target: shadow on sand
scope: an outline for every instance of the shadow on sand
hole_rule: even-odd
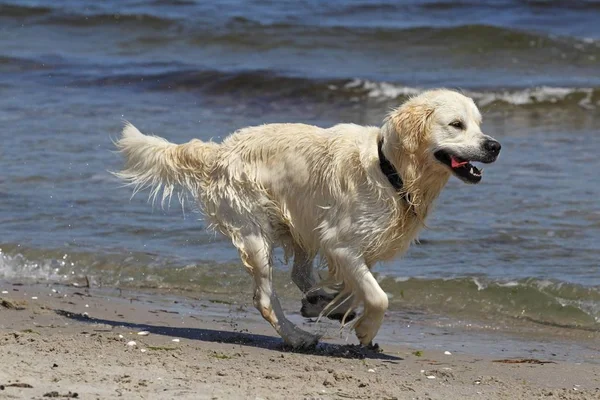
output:
[[[116,327],[124,327],[136,330],[147,331],[161,335],[209,342],[228,343],[265,349],[282,352],[290,352],[330,357],[336,357],[353,359],[376,359],[394,363],[403,359],[399,357],[387,354],[356,345],[341,345],[320,342],[315,348],[299,350],[286,346],[281,339],[276,337],[242,332],[235,332],[198,328],[185,328],[149,325],[104,319],[92,318],[86,315],[62,310],[53,310],[59,315],[80,322],[95,324],[103,324]]]

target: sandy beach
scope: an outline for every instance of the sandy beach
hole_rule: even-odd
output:
[[[470,354],[445,353],[437,349],[417,349],[388,344],[382,345],[382,353],[364,351],[335,337],[325,337],[317,349],[309,353],[295,353],[283,348],[281,342],[247,305],[164,294],[95,289],[60,285],[27,285],[3,283],[0,310],[0,399],[41,399],[51,397],[94,399],[124,398],[129,399],[336,399],[341,398],[364,399],[533,399],[600,399],[600,365],[538,358],[499,358]],[[189,315],[176,311],[178,304],[191,301],[197,305]]]
[[[112,399],[600,399],[600,101],[600,1],[318,0],[290,2],[231,0],[106,0],[100,1],[0,0],[0,321],[0,400],[61,398]],[[470,186],[451,176],[417,241],[404,256],[373,265],[373,273],[390,302],[376,340],[383,352],[369,352],[358,347],[355,334],[334,321],[309,321],[299,314],[301,292],[290,278],[292,265],[279,248],[272,253],[274,286],[288,318],[304,329],[323,336],[313,352],[292,353],[254,307],[252,283],[230,238],[215,233],[193,202],[173,196],[171,203],[147,201],[150,189],[136,194],[110,173],[123,170],[124,160],[113,145],[128,120],[142,131],[180,144],[194,140],[219,143],[241,128],[273,123],[301,123],[327,128],[343,123],[381,127],[389,112],[423,91],[435,88],[455,89],[472,98],[482,115],[481,131],[502,143],[500,159],[488,166],[480,184]],[[320,215],[334,206],[312,201],[299,208]],[[316,259],[323,277],[327,267]]]

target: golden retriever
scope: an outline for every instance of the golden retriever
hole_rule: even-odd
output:
[[[272,284],[273,248],[283,247],[287,257],[293,255],[292,279],[307,296],[302,313],[327,315],[342,311],[342,324],[362,305],[362,313],[352,324],[361,345],[371,345],[381,325],[389,300],[370,270],[375,263],[404,253],[422,228],[434,202],[452,174],[468,183],[479,183],[482,173],[471,161],[490,163],[496,160],[501,147],[497,141],[481,132],[481,114],[472,99],[451,90],[431,90],[409,99],[385,118],[381,127],[366,127],[353,124],[339,124],[327,129],[303,124],[270,124],[242,129],[229,136],[220,144],[196,140],[177,145],[155,136],[145,136],[131,124],[126,125],[116,145],[126,158],[126,169],[116,174],[138,190],[149,186],[154,199],[162,192],[163,203],[178,189],[190,192],[208,220],[231,240],[239,252],[243,264],[254,280],[254,305],[288,345],[296,348],[316,345],[319,337],[300,329],[285,317]],[[313,271],[313,261],[317,255],[326,260],[329,278],[319,283]],[[333,294],[327,287],[337,289]]]

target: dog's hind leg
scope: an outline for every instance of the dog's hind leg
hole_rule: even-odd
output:
[[[272,285],[272,273],[271,246],[269,241],[260,234],[249,234],[241,236],[240,243],[235,243],[240,251],[241,258],[243,263],[254,279],[254,304],[265,320],[269,322],[280,335],[283,339],[285,343],[295,348],[307,348],[315,346],[318,341],[318,336],[314,335],[299,328],[285,317],[277,296]]]
[[[300,245],[294,242],[294,256],[291,274],[292,280],[301,291],[305,294],[317,285],[319,278],[313,268],[314,257],[310,256]]]
[[[316,318],[321,316],[322,311],[336,299],[341,291],[339,287],[334,288],[320,287],[318,275],[314,272],[313,263],[313,258],[297,244],[295,244],[294,251],[294,260],[292,270],[292,280],[305,295],[302,300],[301,315],[306,318]],[[329,307],[332,311],[325,314],[328,318],[341,321],[346,314],[345,321],[349,321],[355,318],[355,312],[347,312],[351,306],[351,302],[345,297],[338,302],[339,307]]]

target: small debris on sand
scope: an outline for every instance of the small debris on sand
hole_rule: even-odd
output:
[[[26,308],[26,303],[24,302],[14,301],[6,299],[0,298],[0,307],[3,307],[7,309],[18,310],[25,310]]]
[[[511,364],[536,364],[540,365],[547,364],[556,364],[556,362],[552,361],[543,361],[536,359],[503,359],[499,360],[493,360],[493,362]]]
[[[43,397],[54,398],[77,398],[79,397],[78,393],[69,391],[67,394],[60,394],[60,393],[56,391],[52,391],[44,394]]]
[[[33,388],[33,386],[27,383],[24,383],[18,382],[16,383],[12,383],[8,384],[0,385],[0,390],[5,390],[3,389],[9,387],[24,388]]]

